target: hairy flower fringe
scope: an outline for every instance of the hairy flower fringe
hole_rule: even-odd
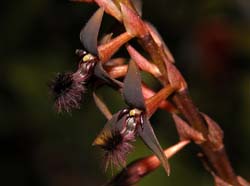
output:
[[[123,133],[115,129],[105,129],[98,137],[95,141],[94,143],[99,146],[104,150],[104,157],[105,171],[110,167],[114,167],[118,168],[120,167],[124,167],[126,164],[127,155],[133,150],[133,145],[130,143],[136,140],[134,134],[131,134]]]
[[[85,91],[85,86],[84,88],[85,81],[85,77],[83,77],[79,72],[73,73],[68,72],[64,73],[58,73],[54,79],[50,84],[49,86],[51,90],[51,92],[54,98],[54,106],[57,111],[59,113],[63,111],[69,112],[74,108],[80,108],[80,104],[82,99],[82,95]]]

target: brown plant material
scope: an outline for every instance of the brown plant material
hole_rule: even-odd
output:
[[[107,63],[106,61],[105,67],[115,67],[119,66],[124,65],[127,60],[126,58],[118,57],[119,58],[114,58],[110,59]],[[125,75],[124,73],[123,77]]]
[[[113,0],[116,5],[119,9],[121,9],[121,5],[119,4],[123,3],[123,4],[131,9],[136,10],[135,6],[134,5],[134,0],[132,3],[132,0]]]
[[[224,135],[222,130],[218,124],[207,115],[203,113],[202,114],[205,120],[208,125],[208,138],[210,141],[212,145],[212,147],[214,150],[218,150],[223,148],[224,147],[223,142],[223,137]]]
[[[215,186],[234,186],[226,182],[219,177],[214,174],[213,176],[214,178]]]
[[[158,68],[157,67],[157,66],[150,62],[145,58],[137,51],[130,45],[126,45],[128,46],[126,47],[131,57],[137,64],[140,69],[153,75],[154,77],[158,78],[162,75],[161,74]]]
[[[165,110],[170,113],[178,113],[178,111],[176,107],[171,103],[167,100],[163,100],[159,103],[158,107],[164,110]],[[142,90],[144,98],[147,99],[155,95],[156,93],[145,85],[146,84],[142,84]]]
[[[174,119],[179,136],[181,141],[186,140],[191,140],[198,144],[204,143],[205,139],[201,133],[194,129],[190,126],[182,119],[177,115],[176,114],[172,114],[173,119]]]
[[[215,173],[212,169],[211,165],[208,160],[206,156],[202,153],[198,153],[198,155],[197,155],[200,159],[202,162],[205,169],[213,176],[214,180],[215,186],[234,186],[228,183],[224,180],[215,174]]]
[[[93,97],[96,105],[106,118],[109,120],[112,118],[112,115],[108,108],[103,102],[95,93],[94,91],[93,93]]]
[[[157,44],[164,52],[168,61],[168,62],[173,63],[175,62],[174,58],[169,50],[167,46],[160,35],[157,30],[151,23],[147,22],[145,22],[145,24],[147,27],[153,39]]]
[[[101,7],[103,7],[106,13],[109,14],[115,18],[119,21],[123,20],[122,19],[122,16],[120,11],[118,7],[114,4],[116,3],[112,3],[114,2],[110,0],[95,0],[96,3]]]
[[[140,180],[151,172],[158,168],[160,166],[160,162],[158,158],[154,155],[136,160],[135,161],[131,163],[113,178],[104,186],[131,186],[135,184],[140,181]],[[188,144],[189,144],[189,141],[182,141],[173,146],[170,147],[164,151],[165,155],[169,158],[170,158],[182,149]]]
[[[120,66],[115,66],[106,68],[107,71],[111,77],[116,78],[124,77],[125,73],[126,74],[128,67],[128,65],[118,65]]]
[[[250,182],[246,181],[245,179],[240,176],[237,176],[237,179],[242,186],[250,186]]]
[[[159,91],[153,96],[147,99],[146,98],[146,102],[147,112],[150,117],[155,111],[156,111],[159,106],[159,104],[174,92],[175,90],[174,88],[170,86],[167,86],[163,88]]]
[[[114,53],[118,51],[121,46],[126,43],[131,39],[133,38],[133,36],[127,32],[124,33],[118,36],[113,39],[112,39],[107,43],[103,44],[99,46],[98,47],[98,51],[99,57],[102,63],[104,63],[108,61]]]
[[[175,88],[179,91],[183,91],[187,89],[187,84],[183,77],[177,68],[171,63],[167,63],[167,67],[168,79],[171,86]]]
[[[224,180],[233,185],[238,186],[240,185],[236,178],[236,176],[227,156],[225,149],[223,148],[219,150],[215,151],[211,148],[212,146],[211,142],[207,139],[206,142],[201,144],[200,147],[201,147],[209,162],[210,163],[213,170],[216,174]],[[205,138],[208,134],[208,130],[207,125],[197,108],[194,104],[187,91],[181,91],[183,92],[178,92],[178,94],[174,95],[173,99],[177,106],[177,107],[183,114],[186,118],[193,128],[201,132],[204,136]]]
[[[123,22],[126,29],[130,34],[134,36],[143,37],[147,35],[148,35],[148,31],[137,13],[133,10],[127,6],[122,3],[119,5],[121,6],[121,10],[123,18]]]

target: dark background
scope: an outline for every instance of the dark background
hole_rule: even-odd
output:
[[[91,97],[91,89],[87,92],[81,109],[74,111],[70,114],[56,114],[53,108],[53,102],[49,95],[47,84],[56,72],[75,70],[78,60],[74,53],[75,49],[82,47],[79,41],[79,31],[97,7],[96,5],[74,3],[67,1],[37,0],[0,2],[1,23],[0,36],[0,143],[0,185],[19,186],[83,186],[98,186],[102,184],[110,177],[111,173],[105,174],[101,165],[102,160],[100,150],[91,146],[92,141],[105,123],[105,119],[95,106]],[[237,173],[250,180],[250,88],[250,2],[246,0],[212,0],[198,1],[178,0],[174,1],[166,0],[148,1],[144,2],[143,17],[153,23],[158,29],[175,57],[177,66],[184,75],[188,83],[192,97],[201,110],[216,120],[222,127],[225,133],[225,143],[233,166]],[[211,176],[204,169],[200,161],[196,156],[199,150],[195,145],[190,145],[170,160],[172,172],[170,177],[165,176],[164,170],[160,168],[142,180],[139,185],[144,186],[155,185],[159,186],[168,185],[192,185],[207,186],[213,184]],[[156,133],[163,147],[171,146],[178,141],[176,131],[169,115],[159,111],[152,119]],[[115,92],[104,88],[102,96],[108,102],[113,112],[121,108],[122,102],[120,96]],[[150,154],[146,147],[138,140],[135,151],[129,156],[129,161]]]

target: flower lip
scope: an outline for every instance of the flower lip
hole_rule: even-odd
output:
[[[63,94],[67,93],[71,87],[73,83],[72,74],[73,73],[58,73],[57,75],[50,85],[50,87],[52,90],[54,94],[55,99],[56,99],[62,95]]]
[[[104,140],[102,145],[100,145],[103,149],[107,151],[111,151],[116,150],[118,146],[122,143],[123,137],[121,133],[117,130],[115,130],[111,132],[110,135],[107,135],[106,138],[102,139]]]
[[[108,166],[113,164],[115,167],[125,166],[126,162],[127,155],[133,150],[133,145],[130,143],[134,142],[137,134],[137,126],[136,119],[137,118],[131,117],[127,114],[124,115],[120,118],[118,117],[120,113],[119,111],[118,113],[114,114],[112,118],[108,121],[104,128],[94,141],[93,144],[94,145],[100,146],[104,151],[105,155],[104,154],[104,159],[106,163],[106,170]]]
[[[98,54],[97,46],[98,42],[97,40],[101,24],[103,15],[104,14],[104,10],[103,8],[99,8],[93,15],[86,24],[83,28],[80,33],[80,40],[83,45],[87,50],[89,52],[95,55],[99,55]]]
[[[100,146],[104,151],[104,161],[106,165],[105,166],[105,171],[110,166],[114,165],[116,167],[124,167],[126,163],[126,160],[127,156],[133,149],[131,142],[134,141],[134,137],[130,135],[124,134],[126,133],[121,133],[119,130],[110,128],[108,129],[106,128],[95,140],[93,144],[96,145]]]
[[[54,98],[55,103],[54,104],[57,111],[58,112],[66,111],[68,112],[73,108],[80,108],[80,103],[82,99],[82,94],[85,90],[84,86],[85,80],[86,78],[79,73],[78,72],[74,73],[67,72],[65,73],[58,73],[55,78],[49,85],[52,94]]]

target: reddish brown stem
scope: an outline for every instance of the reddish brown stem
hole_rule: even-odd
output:
[[[240,186],[240,185],[237,180],[237,178],[231,165],[224,147],[218,150],[213,150],[211,147],[211,143],[208,139],[207,141],[201,144],[200,145],[203,151],[211,165],[217,175],[227,182],[235,186]],[[173,100],[174,102],[177,106],[180,111],[185,117],[192,126],[194,128],[199,131],[206,137],[208,134],[208,132],[205,121],[199,112],[197,108],[193,103],[187,91],[181,91],[183,92],[176,93],[174,97],[173,95]]]

